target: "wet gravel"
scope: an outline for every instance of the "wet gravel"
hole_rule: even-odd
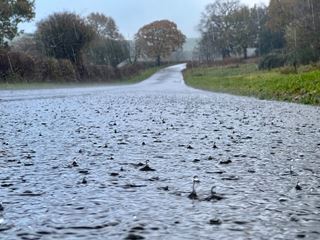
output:
[[[70,89],[15,91],[0,91],[0,239],[267,239],[320,239],[320,108],[211,93],[192,89],[184,85],[180,71],[184,65],[179,65],[162,71],[146,81],[133,86]],[[192,190],[192,179],[196,174],[201,182],[195,184],[197,199],[192,200],[188,197]],[[149,168],[156,171],[143,171],[147,159]]]

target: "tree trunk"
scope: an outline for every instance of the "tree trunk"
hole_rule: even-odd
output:
[[[231,57],[230,52],[230,50],[225,48],[222,50],[222,54],[221,52],[222,56],[223,60],[224,60]]]
[[[243,47],[243,53],[244,59],[248,59],[248,56],[247,47]]]
[[[156,63],[158,67],[159,66],[161,65],[161,57],[159,54],[156,59]]]
[[[222,59],[224,60],[226,57],[225,51],[223,50],[221,51]]]

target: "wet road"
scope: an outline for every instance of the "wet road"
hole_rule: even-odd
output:
[[[163,70],[151,78],[139,84],[125,87],[114,87],[0,92],[0,199],[3,207],[0,211],[0,239],[302,239],[320,239],[320,108],[212,93],[192,89],[184,85],[181,72],[183,64]],[[193,200],[187,198],[192,189],[192,179],[196,174],[201,182],[195,186],[199,199]],[[207,201],[212,185],[217,194],[224,199]],[[140,171],[147,159],[154,171]]]

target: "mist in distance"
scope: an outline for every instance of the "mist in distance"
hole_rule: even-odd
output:
[[[188,38],[199,37],[199,33],[196,29],[201,17],[201,14],[204,10],[206,5],[213,2],[212,0],[162,0],[161,2],[156,0],[137,0],[133,1],[121,0],[112,0],[106,1],[100,0],[96,0],[89,2],[85,0],[73,1],[63,1],[55,0],[51,1],[41,0],[36,0],[36,16],[35,20],[29,23],[20,24],[20,29],[25,31],[27,33],[31,33],[35,31],[37,22],[45,18],[49,15],[55,12],[69,11],[74,12],[82,16],[86,16],[93,12],[100,12],[115,19],[121,33],[128,39],[132,39],[134,35],[140,27],[155,20],[166,19],[176,22],[181,30]],[[242,0],[241,3],[251,6],[255,4],[263,4],[268,5],[269,0]]]

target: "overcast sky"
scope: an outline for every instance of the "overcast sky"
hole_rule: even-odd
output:
[[[23,24],[19,27],[29,33],[35,31],[35,25],[38,21],[55,12],[68,11],[75,12],[83,16],[85,16],[93,12],[100,12],[115,19],[120,31],[126,38],[131,39],[138,29],[144,25],[156,20],[168,19],[177,23],[179,29],[188,37],[197,37],[198,33],[196,27],[200,20],[201,14],[207,4],[213,2],[212,0],[68,0],[70,1],[62,0],[36,0],[36,17],[33,22]],[[252,6],[252,5],[261,3],[268,4],[269,0],[241,0],[242,3]]]

